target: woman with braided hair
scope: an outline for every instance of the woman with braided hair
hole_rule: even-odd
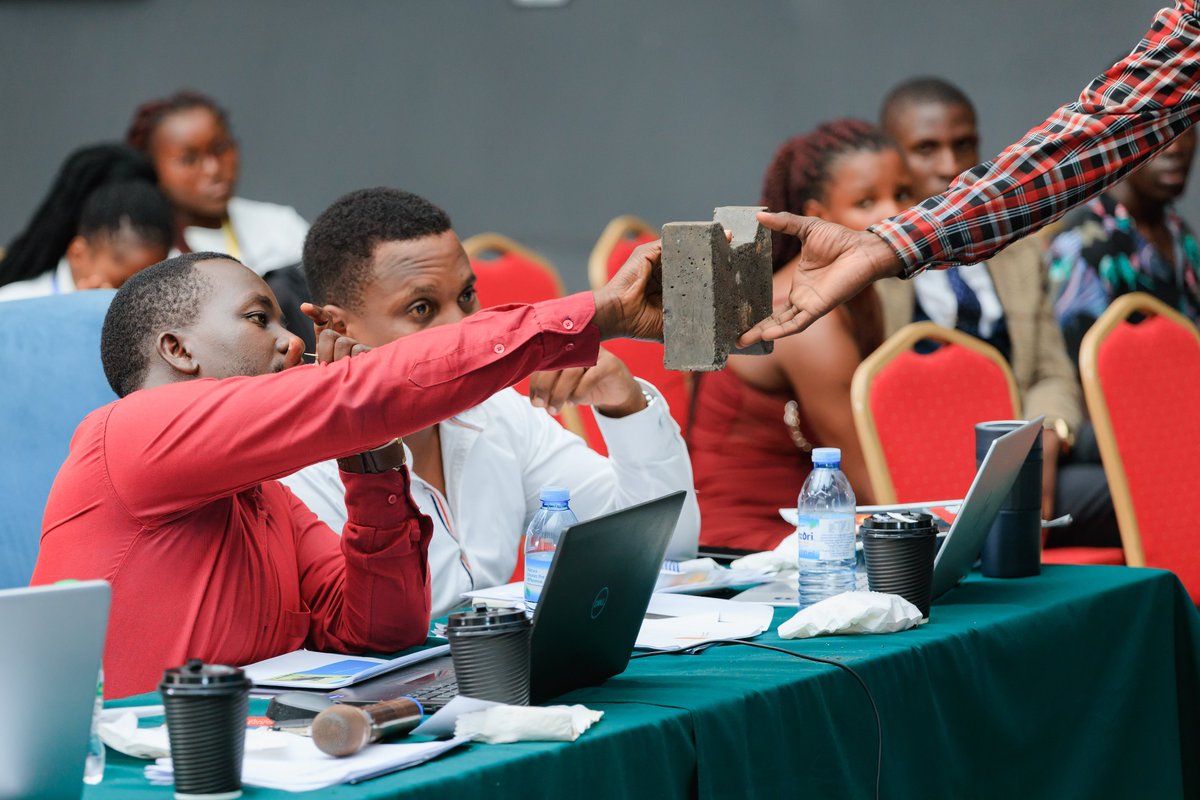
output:
[[[148,154],[157,172],[161,187],[175,209],[174,249],[178,252],[216,251],[231,254],[261,275],[299,263],[308,224],[292,207],[248,200],[234,196],[240,172],[240,154],[225,110],[209,97],[186,89],[170,96],[143,103],[135,113],[125,138],[130,147]]]
[[[81,147],[70,154],[60,168],[48,192],[23,230],[11,241],[0,263],[0,300],[12,300],[68,293],[78,289],[117,288],[136,271],[166,258],[171,240],[171,208],[156,186],[154,169],[144,155],[117,143],[108,143]]]
[[[777,508],[791,506],[811,466],[810,450],[817,445],[842,449],[842,467],[861,503],[873,503],[873,493],[852,419],[850,385],[855,368],[882,340],[881,307],[871,287],[814,324],[802,334],[777,340],[772,355],[731,357],[725,370],[704,375],[698,383],[688,438],[702,519],[701,545],[749,550],[770,550],[793,529],[776,514]],[[858,120],[844,119],[823,124],[809,133],[791,138],[779,149],[764,175],[761,203],[770,209],[817,217],[859,230],[899,212],[911,203],[911,180],[898,149],[876,126]],[[786,298],[800,247],[797,238],[776,233],[772,235],[775,305]]]

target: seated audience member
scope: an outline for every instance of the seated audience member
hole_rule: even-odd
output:
[[[881,342],[878,298],[870,288],[817,322],[805,333],[776,341],[773,354],[762,356],[731,356],[724,370],[702,375],[697,383],[689,442],[703,522],[702,545],[757,550],[771,549],[793,529],[777,515],[777,508],[792,506],[810,469],[812,447],[841,447],[843,468],[861,504],[873,502],[873,493],[852,418],[850,383],[857,364]],[[773,210],[815,216],[860,230],[907,207],[911,192],[908,174],[897,148],[875,127],[859,120],[838,120],[787,141],[776,154],[764,177],[762,204]],[[799,249],[796,238],[775,233],[772,237],[775,305],[787,295]]]
[[[911,280],[885,279],[875,283],[882,305],[885,337],[909,322],[927,320],[962,331],[993,345],[1009,362],[1018,385],[1024,417],[1044,416],[1043,516],[1050,518],[1070,512],[1077,524],[1050,532],[1047,544],[1120,544],[1115,517],[1103,468],[1091,458],[1082,463],[1069,450],[1084,420],[1080,387],[1053,313],[1038,240],[1030,237],[1011,246],[985,263],[923,272]],[[979,162],[979,138],[974,106],[960,89],[939,78],[914,78],[891,89],[882,106],[881,120],[886,132],[899,144],[921,199],[945,192],[953,179]]]
[[[105,657],[106,693],[115,697],[152,690],[165,669],[192,657],[239,665],[304,647],[344,652],[397,650],[425,640],[429,621],[427,550],[432,526],[411,499],[399,441],[389,440],[464,410],[537,369],[561,369],[594,363],[600,338],[612,335],[661,336],[661,295],[648,289],[660,249],[646,245],[603,290],[530,306],[507,307],[342,360],[355,343],[326,331],[317,350],[322,363],[300,367],[300,341],[281,326],[279,306],[261,278],[226,255],[203,252],[175,257],[136,274],[117,292],[103,324],[101,354],[106,376],[120,399],[91,413],[79,426],[49,496],[33,584],[69,578],[109,580],[113,595]],[[340,539],[275,479],[327,458],[339,458],[349,513]]]
[[[1184,192],[1196,146],[1196,131],[1190,128],[1143,166],[1098,197],[1067,214],[1046,255],[1055,296],[1054,312],[1064,332],[1070,353],[1076,360],[1083,335],[1116,296],[1134,291],[1148,292],[1196,322],[1200,322],[1200,248],[1194,234],[1172,204]]]
[[[240,170],[239,148],[231,132],[227,113],[214,100],[200,93],[183,90],[165,98],[149,101],[138,108],[126,134],[128,145],[149,155],[157,172],[160,185],[174,207],[176,227],[174,245],[177,252],[208,251],[225,252],[243,261],[261,275],[299,263],[308,223],[291,207],[235,197]]]
[[[601,349],[595,367],[534,375],[533,386],[549,387],[549,403],[556,409],[566,403],[591,404],[611,455],[605,459],[510,387],[472,407],[404,438],[410,451],[414,501],[434,522],[429,549],[434,617],[463,605],[462,592],[507,583],[522,556],[518,543],[539,505],[539,488],[549,484],[570,488],[572,508],[581,520],[682,489],[690,492],[667,556],[694,558],[700,524],[687,449],[665,401],[652,385],[634,378],[620,360]],[[315,299],[337,332],[369,346],[379,346],[421,331],[463,321],[480,311],[473,271],[446,212],[421,197],[395,189],[379,188],[356,191],[339,199],[315,220],[304,247],[304,268]],[[344,491],[335,463],[327,460],[282,480],[323,521],[336,531],[348,520]]]
[[[0,300],[13,300],[73,292],[77,289],[116,288],[137,271],[166,257],[171,237],[171,215],[168,203],[155,186],[153,169],[143,156],[120,145],[98,145],[79,149],[66,160],[47,195],[23,231],[13,241],[0,264]]]

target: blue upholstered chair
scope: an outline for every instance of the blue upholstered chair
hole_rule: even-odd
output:
[[[67,455],[71,437],[78,423],[91,411],[115,399],[102,371],[99,346],[102,322],[114,292],[99,290],[0,304],[0,452],[0,588],[27,585],[36,560],[44,507],[55,475]]]

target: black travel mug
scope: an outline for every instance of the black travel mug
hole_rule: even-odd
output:
[[[917,607],[927,620],[930,612],[933,564],[936,550],[937,525],[928,513],[889,512],[874,514],[865,520],[860,528],[870,591],[900,595]]]
[[[193,658],[184,666],[166,670],[158,688],[163,698],[169,738],[176,798],[182,800],[205,798],[212,800],[230,800],[241,796],[241,775],[249,694],[252,684],[240,668],[205,663]]]
[[[988,577],[1013,578],[1040,575],[1043,468],[1042,436],[1037,436],[1029,453],[1021,467],[1016,480],[992,527],[984,544],[981,556],[983,574]],[[1026,421],[985,421],[975,426],[977,466],[981,464],[994,440],[1026,424]]]
[[[531,623],[523,609],[492,609],[479,606],[471,610],[450,614],[447,621],[446,635],[449,643],[460,695],[512,705],[528,705],[530,694],[530,643]]]

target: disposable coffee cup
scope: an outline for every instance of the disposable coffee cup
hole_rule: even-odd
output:
[[[1038,435],[1021,467],[1011,490],[1000,510],[985,541],[981,555],[981,570],[986,577],[1015,578],[1039,575],[1041,555],[1041,513],[1043,478],[1043,461],[1042,438]],[[992,441],[1028,423],[1019,420],[981,422],[975,426],[977,466],[983,462]]]
[[[231,800],[242,796],[241,777],[249,693],[252,683],[240,668],[209,664],[193,659],[181,667],[166,670],[159,688],[164,704],[177,800]]]
[[[925,619],[929,617],[931,601],[933,564],[936,547],[937,528],[931,515],[924,513],[876,513],[862,522],[861,533],[870,591],[900,595],[917,607]]]
[[[460,695],[512,705],[528,705],[530,693],[530,642],[531,624],[523,609],[491,609],[481,606],[470,610],[449,615],[446,630]]]

